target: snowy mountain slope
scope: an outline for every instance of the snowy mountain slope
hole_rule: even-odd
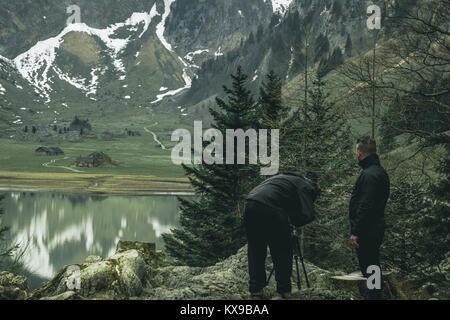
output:
[[[156,3],[149,13],[135,13],[125,22],[112,25],[105,29],[98,29],[90,27],[83,23],[71,24],[66,27],[58,36],[39,42],[28,51],[20,55],[13,60],[16,67],[20,74],[34,86],[42,97],[45,97],[49,103],[50,99],[49,94],[52,90],[49,79],[48,74],[51,69],[63,80],[80,89],[88,94],[95,93],[97,84],[98,74],[101,70],[100,68],[95,68],[91,70],[91,80],[71,78],[69,75],[64,74],[58,67],[54,65],[58,49],[64,40],[64,37],[71,32],[82,32],[100,39],[108,48],[107,52],[113,61],[113,65],[118,72],[125,74],[125,69],[119,55],[127,46],[130,40],[131,35],[125,38],[118,38],[117,33],[125,29],[130,33],[135,32],[140,39],[147,30],[153,18],[159,14],[156,10]]]
[[[211,17],[208,21],[203,21],[201,33],[207,34],[207,37],[231,39],[227,46],[221,46],[208,40],[201,46],[184,46],[183,41],[177,42],[173,35],[177,26],[182,25],[190,29],[199,21],[191,21],[188,17],[190,13],[196,11],[190,7],[184,15],[174,15],[173,10],[185,6],[186,0],[133,0],[137,5],[128,5],[125,9],[129,10],[134,6],[148,9],[140,12],[133,12],[124,20],[100,27],[101,23],[86,14],[95,16],[97,7],[93,4],[80,0],[79,6],[95,6],[83,15],[82,22],[62,27],[58,33],[50,37],[38,36],[43,39],[32,44],[26,51],[4,61],[12,64],[33,89],[33,93],[39,97],[38,102],[49,104],[54,100],[61,100],[59,89],[68,85],[78,90],[91,101],[100,101],[102,96],[120,86],[121,97],[132,101],[139,97],[135,104],[156,104],[191,87],[192,81],[200,67],[199,65],[209,57],[220,56],[237,45],[239,40],[245,37],[251,30],[249,26],[262,17],[265,23],[269,22],[270,14],[266,6],[266,0],[249,0],[245,4],[237,0],[188,1],[189,5],[201,9],[204,15]],[[38,7],[26,11],[23,6],[0,2],[0,6],[5,6],[10,15],[5,18],[25,31],[29,29],[27,16],[33,16],[29,24],[38,24],[35,17]],[[228,11],[234,7],[240,7],[246,18],[238,28],[226,19]],[[101,0],[98,7],[105,3],[111,3],[104,14],[111,20],[112,12],[122,9],[123,3],[117,0]],[[54,2],[56,12],[61,11],[63,4],[54,0],[44,0],[44,9]],[[14,48],[0,42],[0,51],[15,52]],[[44,13],[40,18],[46,23],[55,16]],[[217,28],[217,16],[225,18],[222,22],[224,28]],[[280,2],[290,2],[274,0],[274,11],[280,10]],[[14,40],[8,33],[4,33],[5,39]],[[26,41],[32,42],[35,36]],[[24,17],[18,15],[19,10]]]

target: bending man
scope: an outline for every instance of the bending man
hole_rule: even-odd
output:
[[[244,222],[248,240],[249,282],[249,290],[253,298],[263,298],[263,289],[266,285],[266,275],[265,264],[267,253],[267,246],[269,246],[274,266],[278,292],[282,298],[288,298],[291,292],[291,280],[293,257],[293,249],[290,225],[303,226],[315,220],[314,202],[321,191],[319,187],[298,173],[288,173],[269,178],[249,193],[246,199],[244,215]]]

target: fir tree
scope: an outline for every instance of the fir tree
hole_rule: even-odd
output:
[[[260,181],[259,170],[258,166],[246,165],[213,164],[212,165],[203,164],[195,167],[183,167],[199,199],[192,201],[180,198],[181,207],[180,222],[182,229],[172,230],[172,234],[163,234],[167,253],[175,259],[174,263],[179,265],[200,266],[207,266],[212,265],[234,254],[245,244],[246,240],[242,222],[243,204],[246,194]],[[237,74],[232,76],[233,82],[231,90],[224,86],[224,90],[228,97],[227,101],[216,98],[217,110],[209,109],[214,121],[212,127],[220,131],[225,138],[226,129],[241,129],[245,130],[257,128],[256,104],[249,90],[245,87],[247,76],[242,73],[241,67],[238,67]],[[226,158],[226,150],[224,150],[224,158]],[[235,145],[235,159],[237,153]]]
[[[437,172],[439,175],[437,181],[430,187],[430,199],[428,200],[427,207],[422,214],[418,217],[417,222],[418,227],[417,230],[419,235],[422,235],[419,245],[419,250],[423,258],[432,266],[436,267],[443,275],[445,270],[441,270],[439,265],[445,259],[450,247],[450,208],[449,204],[450,176],[450,145],[446,143],[445,148],[446,157],[440,162]]]
[[[289,151],[293,153],[295,161],[291,163],[287,164],[288,169],[300,171],[317,182],[327,185],[332,181],[330,174],[334,175],[344,167],[343,164],[348,162],[349,158],[344,156],[351,146],[352,141],[349,135],[349,127],[341,112],[335,109],[334,104],[328,102],[329,95],[325,91],[325,83],[318,74],[313,84],[313,88],[309,90],[309,102],[306,106],[304,104],[287,120],[285,134],[290,137],[286,145],[290,145]]]
[[[255,42],[255,36],[253,32],[251,32],[248,39],[248,43],[249,45],[253,45]]]
[[[263,38],[264,34],[264,29],[263,25],[259,25],[257,31],[256,36],[256,40],[259,44]]]
[[[340,224],[343,217],[339,215],[346,209],[337,207],[335,194],[342,194],[349,191],[347,187],[337,186],[336,182],[345,179],[349,175],[354,163],[351,158],[353,154],[351,148],[353,142],[349,134],[350,130],[343,113],[336,109],[333,103],[328,102],[330,96],[326,93],[324,81],[317,75],[312,87],[309,91],[309,97],[308,104],[302,103],[299,109],[294,112],[285,123],[282,138],[284,142],[280,151],[281,155],[281,166],[284,171],[295,171],[300,172],[321,186],[324,191],[316,206],[317,211],[319,212],[318,221],[303,228],[302,241],[306,254],[317,263],[333,250],[333,246],[337,239],[329,235],[338,230],[333,224],[337,220]],[[320,251],[315,248],[322,248]],[[325,256],[320,256],[323,252]]]
[[[267,80],[260,89],[260,95],[259,104],[260,112],[262,116],[261,122],[263,129],[280,129],[281,127],[282,120],[286,118],[289,109],[283,104],[282,99],[282,83],[280,77],[272,70],[267,76]]]
[[[352,40],[351,39],[350,34],[348,34],[345,46],[345,54],[347,57],[351,57],[353,48]]]

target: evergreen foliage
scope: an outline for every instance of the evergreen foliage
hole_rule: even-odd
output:
[[[185,172],[196,191],[197,199],[193,201],[180,198],[181,207],[180,222],[182,229],[172,230],[173,234],[164,234],[163,236],[168,254],[175,259],[175,264],[194,266],[209,266],[234,254],[245,244],[246,240],[242,223],[244,199],[250,190],[260,182],[259,166],[249,165],[247,160],[247,165],[229,164],[218,164],[210,165],[204,164],[193,167],[184,166]],[[236,74],[232,76],[233,81],[231,90],[224,85],[224,90],[227,95],[227,101],[216,98],[217,109],[209,108],[214,120],[213,128],[219,130],[225,138],[227,129],[241,129],[245,130],[258,128],[257,106],[251,93],[246,87],[247,76],[243,72],[239,66]],[[237,155],[235,144],[235,160]],[[224,150],[224,158],[226,158],[226,150]]]

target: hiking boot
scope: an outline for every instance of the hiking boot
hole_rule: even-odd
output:
[[[251,300],[264,300],[264,295],[263,291],[258,291],[260,292],[252,293],[251,292],[251,297],[250,295]]]
[[[288,292],[284,293],[277,293],[275,297],[271,300],[292,300],[293,298],[293,297],[292,293]]]

